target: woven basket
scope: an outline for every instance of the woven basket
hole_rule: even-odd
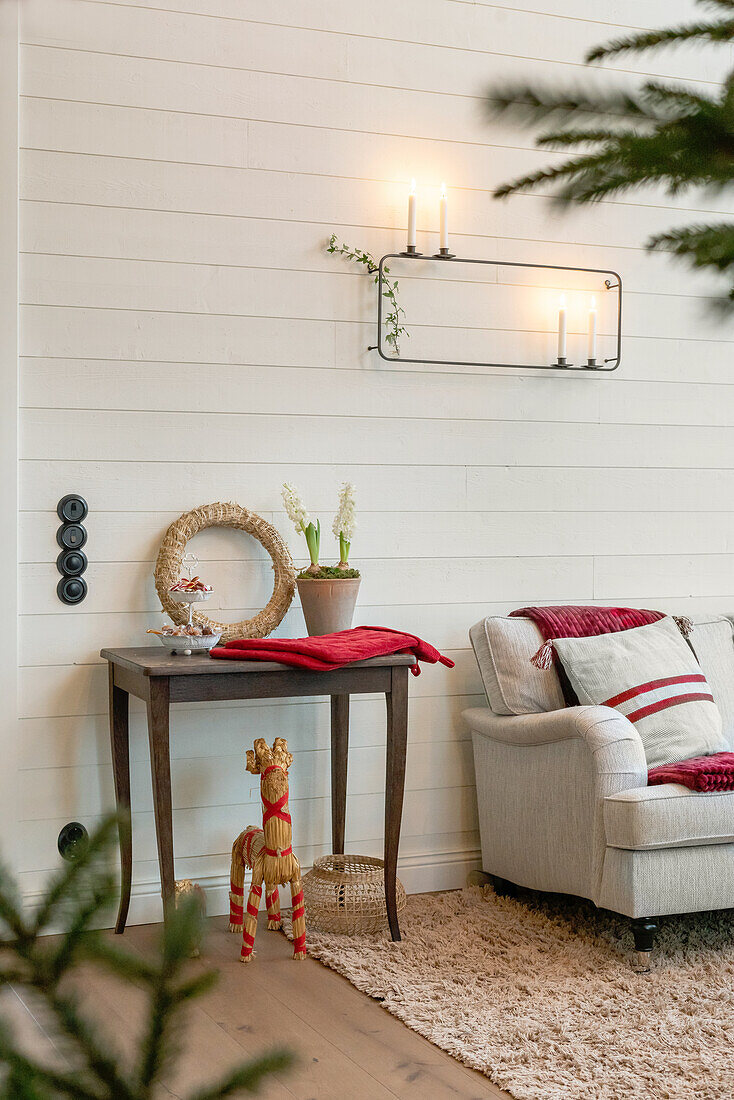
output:
[[[384,884],[384,864],[382,860],[368,856],[331,854],[316,859],[312,869],[302,878],[307,925],[315,931],[349,934],[376,932],[388,928]],[[396,884],[397,911],[399,915],[406,907],[406,893],[399,879]]]

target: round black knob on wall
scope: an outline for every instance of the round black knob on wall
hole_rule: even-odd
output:
[[[57,513],[60,519],[66,523],[82,523],[88,512],[88,506],[86,501],[78,494],[68,494],[60,500],[57,506]]]
[[[76,604],[82,601],[85,597],[87,593],[87,585],[85,580],[80,576],[67,576],[61,578],[57,586],[57,593],[60,600],[67,604]]]
[[[61,498],[57,505],[57,513],[62,522],[56,533],[56,539],[61,551],[56,560],[57,569],[63,575],[57,586],[57,594],[59,599],[68,605],[79,604],[86,596],[88,591],[86,581],[80,576],[87,569],[88,559],[82,548],[87,543],[87,531],[82,522],[88,514],[87,501],[77,493],[71,493]]]
[[[79,549],[86,543],[87,537],[87,530],[80,524],[71,523],[60,526],[57,532],[57,542],[62,548],[69,549]]]
[[[83,824],[74,821],[66,824],[59,833],[57,844],[59,852],[63,859],[72,862],[85,852],[89,842],[88,832]]]
[[[67,576],[79,576],[86,570],[88,563],[87,557],[83,551],[79,550],[64,550],[57,558],[57,567],[59,572]]]

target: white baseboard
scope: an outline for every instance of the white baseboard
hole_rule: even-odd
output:
[[[482,866],[480,849],[457,851],[406,857],[399,861],[398,874],[408,894],[444,890],[457,889],[465,885],[467,873]],[[162,921],[162,906],[158,879],[135,884],[133,888],[128,921],[129,925],[156,923]],[[206,877],[200,877],[196,880],[206,893],[208,916],[225,915],[229,910],[229,878],[225,875],[213,875]],[[311,868],[303,866],[304,873]],[[289,898],[285,897],[284,901],[287,906]]]

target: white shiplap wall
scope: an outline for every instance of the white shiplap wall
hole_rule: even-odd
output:
[[[481,698],[466,628],[483,612],[539,601],[629,601],[676,608],[727,607],[734,591],[732,326],[716,325],[706,311],[713,283],[641,250],[650,231],[722,210],[719,199],[671,203],[654,193],[609,203],[561,220],[538,195],[492,203],[492,186],[543,161],[525,133],[485,123],[480,96],[489,79],[589,79],[579,63],[587,47],[629,28],[685,18],[695,9],[687,0],[615,0],[601,7],[577,0],[507,0],[502,4],[441,0],[254,4],[251,0],[150,1],[24,0],[20,33],[21,267],[20,782],[23,886],[31,897],[56,859],[57,828],[71,817],[90,824],[113,802],[100,645],[140,643],[157,614],[151,567],[164,528],[182,510],[217,499],[234,499],[270,517],[304,556],[279,507],[279,484],[294,480],[328,530],[338,482],[347,476],[357,484],[361,520],[353,556],[365,573],[357,620],[393,624],[425,635],[456,660],[456,670],[428,669],[413,685],[402,873],[410,889],[459,885],[478,848],[471,753],[459,712]],[[618,268],[626,281],[623,369],[609,377],[398,367],[368,354],[375,293],[367,279],[323,251],[331,231],[378,254],[403,246],[406,190],[412,175],[420,182],[419,247],[434,249],[439,183],[450,186],[452,245],[462,255]],[[172,743],[177,872],[221,889],[232,838],[258,811],[242,750],[259,733],[286,735],[298,756],[291,783],[298,848],[305,863],[328,846],[328,705],[322,701],[177,710]],[[418,288],[407,280],[404,294],[421,354],[531,361],[552,355],[558,280],[431,271]],[[377,853],[382,830],[383,708],[378,699],[354,701],[347,845]],[[219,531],[200,536],[196,547],[226,615],[242,618],[267,599],[268,568],[259,547]],[[89,499],[89,598],[76,610],[55,599],[55,502],[73,489]],[[132,724],[136,919],[156,915],[157,871],[142,711],[135,707]],[[712,81],[711,55],[682,51],[618,63],[617,80],[648,72]],[[580,349],[587,294],[570,292],[572,338]],[[282,631],[302,632],[301,612],[294,606]],[[733,58],[726,48],[717,55],[721,72]]]

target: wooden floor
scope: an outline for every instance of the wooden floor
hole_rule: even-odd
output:
[[[260,1095],[270,1100],[335,1100],[399,1098],[414,1100],[440,1100],[445,1097],[499,1100],[508,1096],[475,1071],[468,1069],[413,1032],[337,974],[311,959],[298,963],[291,959],[291,946],[281,933],[268,932],[263,922],[258,930],[256,959],[246,967],[239,962],[239,939],[228,931],[226,917],[211,918],[201,960],[192,964],[218,968],[221,978],[214,990],[192,1008],[178,1069],[161,1096],[185,1097],[195,1086],[210,1082],[233,1064],[275,1044],[285,1044],[297,1053],[299,1064],[295,1071],[271,1079]],[[141,1001],[138,992],[90,969],[81,973],[77,982],[86,1008],[114,1036],[123,1051],[135,1048]],[[45,1050],[52,1057],[63,1057],[55,1050],[43,1022],[20,995],[9,1004],[9,994],[4,1003],[26,1043]],[[157,925],[130,927],[118,943],[143,954],[150,951],[158,931]]]

